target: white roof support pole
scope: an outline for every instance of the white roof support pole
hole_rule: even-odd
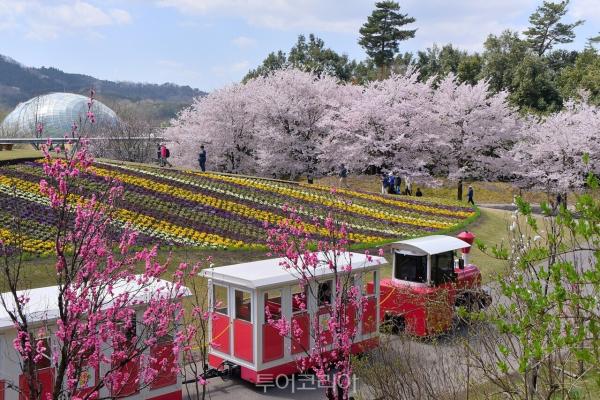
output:
[[[431,255],[427,255],[427,267],[426,272],[427,284],[430,285],[431,285],[432,281],[432,273],[431,275],[432,268],[432,264]]]
[[[264,296],[258,296],[258,290],[251,290],[251,309],[253,329],[253,363],[256,368],[262,361],[263,350],[262,346],[263,342],[262,336],[263,330],[260,320],[262,316],[264,319]]]
[[[286,286],[281,289],[281,314],[283,319],[290,322],[291,325],[293,316],[292,311],[293,306],[292,293],[292,287]],[[293,333],[293,324],[292,329],[289,335],[284,336],[284,359],[287,359],[291,357],[291,348]]]
[[[214,310],[214,306],[213,283],[212,279],[208,279],[207,286],[208,305],[209,315],[213,315]],[[208,337],[209,341],[207,342],[211,343],[212,341],[212,318],[208,318]]]

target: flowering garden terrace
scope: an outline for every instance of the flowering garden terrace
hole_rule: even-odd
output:
[[[335,194],[330,187],[241,176],[157,168],[149,166],[97,161],[88,172],[77,177],[78,193],[73,195],[73,202],[94,193],[102,193],[109,188],[109,178],[116,178],[124,185],[124,194],[112,216],[115,234],[126,226],[139,232],[141,243],[157,243],[169,246],[233,249],[263,249],[266,243],[265,224],[273,224],[287,217],[288,207],[296,210],[308,222],[305,229],[317,237],[322,233],[322,221],[330,210],[339,211],[338,215],[351,229],[350,241],[356,246],[370,246],[404,238],[457,229],[476,217],[477,211],[458,202],[407,197],[386,197],[371,193],[338,189]],[[5,228],[11,212],[21,216],[20,233],[25,239],[25,251],[42,255],[52,253],[55,232],[47,197],[41,194],[39,183],[44,174],[41,161],[34,161],[0,167],[0,221]],[[7,239],[16,233],[0,227],[0,239]]]

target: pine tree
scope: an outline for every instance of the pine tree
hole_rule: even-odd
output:
[[[410,24],[415,22],[415,18],[410,17],[406,14],[399,13],[400,7],[398,3],[394,1],[383,1],[376,3],[376,8],[368,18],[368,21],[361,27],[360,32],[361,37],[358,43],[365,49],[367,54],[372,58],[376,66],[380,68],[383,76],[385,68],[390,66],[393,62],[395,54],[399,52],[399,42],[410,38],[414,38],[416,29],[410,30],[400,29],[405,25]]]
[[[567,12],[567,7],[570,0],[564,0],[559,3],[555,3],[544,1],[543,5],[537,8],[537,10],[530,16],[529,21],[531,25],[524,33],[527,37],[531,48],[537,55],[541,56],[547,51],[551,49],[557,43],[572,43],[575,37],[574,28],[584,23],[583,19],[570,24],[565,24],[560,22]]]

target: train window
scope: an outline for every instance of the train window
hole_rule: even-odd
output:
[[[366,296],[367,295],[373,294],[374,293],[369,293],[369,289],[368,288],[369,284],[372,284],[372,288],[371,291],[375,290],[374,289],[374,284],[376,277],[376,275],[377,271],[371,271],[363,273],[362,278],[362,294]]]
[[[306,311],[307,307],[307,288],[305,285],[304,287],[298,284],[298,285],[293,286],[291,291],[292,295],[292,313],[297,313]]]
[[[281,319],[281,290],[273,290],[265,293],[264,294],[265,318],[264,316],[265,323],[269,318],[269,314],[271,319],[276,320]]]
[[[332,302],[332,290],[333,282],[330,280],[323,282],[319,283],[318,290],[318,305],[319,307],[333,303]]]
[[[237,319],[244,320],[250,322],[252,321],[251,314],[251,294],[248,292],[240,290],[235,290],[235,318]]]
[[[432,258],[432,278],[435,284],[442,284],[446,282],[451,282],[455,279],[454,266],[454,255],[452,251],[433,255]]]
[[[342,301],[349,301],[350,295],[350,293],[354,293],[354,292],[350,290],[357,285],[357,276],[353,274],[347,274],[349,275],[344,275],[341,282],[341,295],[343,296]],[[356,288],[359,289],[361,288]]]
[[[427,278],[427,256],[416,256],[406,255],[399,253],[395,253],[394,270],[395,278],[401,280],[414,282],[425,283]]]
[[[35,340],[36,344],[36,350],[37,348],[37,342],[41,341],[43,345],[43,352],[41,352],[39,360],[36,364],[36,368],[39,369],[51,367],[51,355],[49,339],[47,336],[42,338],[38,338]]]
[[[214,311],[221,314],[228,315],[228,288],[223,286],[217,285],[213,285],[213,303]]]

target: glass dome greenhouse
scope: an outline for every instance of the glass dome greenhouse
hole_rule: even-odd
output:
[[[119,120],[116,113],[96,99],[91,107],[95,117],[95,123],[86,122],[89,98],[82,95],[70,93],[52,93],[33,98],[18,105],[4,120],[0,126],[0,131],[4,136],[19,137],[39,137],[36,133],[36,127],[40,122],[43,126],[42,137],[50,137],[61,138],[65,136],[70,136],[73,123],[77,124],[80,132],[88,136],[92,133],[101,135],[103,130],[116,126]]]

